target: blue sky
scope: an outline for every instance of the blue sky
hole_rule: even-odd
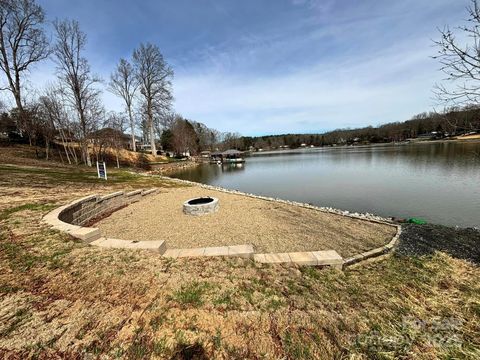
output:
[[[185,116],[223,131],[237,131],[245,135],[296,132],[311,132],[405,120],[417,113],[433,109],[432,85],[443,78],[437,62],[430,57],[436,53],[431,40],[438,38],[437,26],[458,25],[466,16],[467,0],[403,0],[396,1],[374,0],[301,0],[251,1],[175,0],[153,1],[98,0],[92,1],[38,0],[50,20],[67,17],[78,20],[88,37],[86,54],[94,72],[106,80],[120,57],[128,57],[139,43],[148,41],[158,45],[175,72],[174,84],[175,110]],[[30,82],[37,86],[54,80],[53,64],[46,63],[37,67],[32,73]],[[103,95],[107,109],[121,110],[122,102],[106,91]]]

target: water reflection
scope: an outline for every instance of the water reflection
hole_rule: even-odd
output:
[[[245,169],[245,163],[227,163],[226,164],[216,165],[220,167],[221,167],[223,173],[233,172],[244,171]]]
[[[353,211],[372,212],[387,216],[410,217],[415,216],[424,218],[432,222],[454,225],[469,226],[480,226],[480,142],[440,142],[436,143],[327,148],[256,154],[248,158],[245,164],[205,165],[176,174],[181,178],[254,193],[345,209]]]

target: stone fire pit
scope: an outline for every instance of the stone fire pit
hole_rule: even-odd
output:
[[[188,199],[183,205],[183,212],[188,215],[199,216],[217,212],[219,208],[219,203],[217,198],[211,197],[197,197],[199,198]]]

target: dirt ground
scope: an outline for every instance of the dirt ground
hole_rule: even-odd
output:
[[[297,359],[479,359],[480,353],[480,268],[472,262],[443,252],[389,257],[342,271],[282,265],[259,265],[248,259],[166,259],[155,253],[117,249],[100,249],[75,240],[67,235],[50,229],[42,220],[42,216],[52,209],[81,196],[124,189],[157,186],[165,192],[176,185],[165,180],[112,171],[108,182],[98,180],[89,168],[55,167],[47,162],[22,161],[20,165],[9,165],[0,162],[0,359]],[[451,241],[461,241],[461,237],[453,237]]]
[[[162,190],[159,194],[142,200],[118,211],[93,226],[100,228],[103,236],[131,240],[165,240],[168,248],[184,248],[252,244],[257,252],[285,252],[327,250],[333,249],[343,256],[349,256],[384,245],[389,242],[396,232],[395,227],[345,217],[290,205],[273,202],[193,186],[188,187]],[[220,208],[217,213],[200,216],[191,216],[183,214],[182,205],[186,200],[202,196],[211,196],[219,199]]]

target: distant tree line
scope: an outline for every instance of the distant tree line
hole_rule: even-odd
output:
[[[87,38],[77,21],[68,19],[53,20],[53,40],[46,36],[47,19],[44,10],[33,0],[0,0],[0,92],[9,94],[13,107],[9,109],[4,103],[0,103],[0,139],[31,144],[44,147],[47,160],[53,148],[70,164],[92,164],[91,155],[101,158],[106,148],[113,148],[118,157],[119,148],[148,151],[157,156],[159,147],[178,155],[195,155],[205,150],[214,151],[232,148],[241,150],[289,147],[359,144],[399,141],[418,137],[441,138],[480,130],[480,8],[477,0],[472,0],[468,10],[469,18],[465,25],[457,28],[470,43],[464,44],[458,41],[453,30],[447,27],[440,31],[441,39],[435,42],[438,48],[437,58],[441,65],[441,70],[448,76],[445,83],[436,86],[436,92],[441,104],[450,108],[442,113],[421,113],[407,121],[357,129],[341,129],[319,134],[291,134],[254,137],[244,137],[232,132],[222,133],[199,122],[187,119],[173,111],[173,71],[155,44],[141,42],[128,59],[120,58],[107,82],[96,76],[84,54]],[[52,58],[56,65],[56,71],[49,86],[40,90],[28,88],[28,76],[38,63]],[[121,98],[124,105],[121,111],[106,111],[101,96],[106,82],[106,90]]]
[[[356,129],[339,129],[319,134],[293,134],[273,135],[254,137],[242,137],[238,140],[241,144],[236,147],[244,150],[251,149],[275,149],[284,147],[293,148],[304,146],[324,146],[354,144],[365,144],[403,141],[410,139],[421,137],[428,139],[439,139],[462,134],[479,131],[480,127],[480,106],[467,106],[462,108],[450,109],[441,113],[432,112],[419,114],[406,121],[390,123],[374,127],[370,126]]]

